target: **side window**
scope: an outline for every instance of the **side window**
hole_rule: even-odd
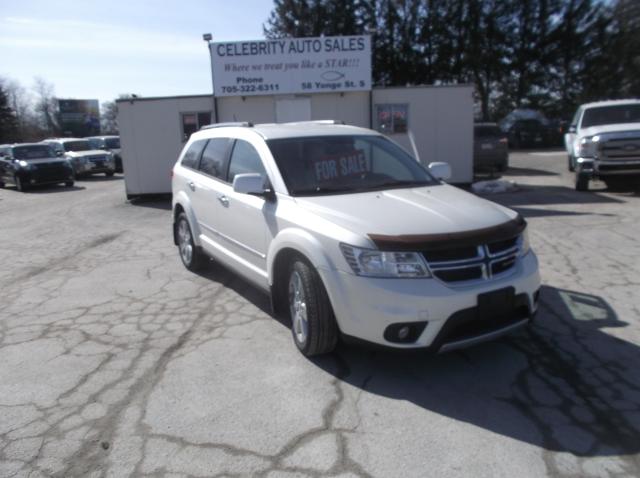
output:
[[[207,125],[211,123],[211,112],[199,112],[197,113],[184,113],[181,115],[182,131],[183,137],[183,142],[186,142],[189,138],[191,134],[199,130],[203,126]]]
[[[199,170],[206,174],[219,179],[224,179],[225,168],[225,164],[229,142],[229,139],[225,138],[214,138],[209,140],[202,154],[199,166]]]
[[[194,142],[190,145],[181,162],[182,166],[193,169],[197,169],[199,159],[203,149],[206,143],[206,140],[199,140]]]
[[[231,184],[234,178],[237,174],[250,173],[260,173],[264,180],[267,175],[259,154],[251,144],[243,140],[236,140],[230,160],[228,176],[228,180]]]

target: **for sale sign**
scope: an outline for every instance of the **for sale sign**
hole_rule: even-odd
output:
[[[360,91],[371,89],[371,45],[370,36],[346,36],[278,39],[238,42],[210,43],[215,96],[239,96],[328,92]]]
[[[363,150],[355,150],[341,154],[324,156],[312,160],[313,169],[315,173],[316,181],[321,182],[333,181],[361,175],[370,171],[370,164]]]

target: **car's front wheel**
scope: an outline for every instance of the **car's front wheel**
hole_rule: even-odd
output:
[[[306,262],[302,260],[295,260],[291,265],[288,278],[288,302],[294,342],[300,351],[306,356],[311,356],[333,352],[338,340],[338,328],[327,293],[317,272]]]
[[[575,167],[572,156],[570,155],[568,155],[568,171],[573,172],[575,171]]]
[[[575,190],[578,191],[588,191],[589,187],[589,183],[590,177],[588,174],[580,173],[576,173],[575,178]]]
[[[180,257],[184,265],[188,270],[195,271],[201,269],[205,266],[207,258],[194,243],[192,233],[185,213],[181,213],[177,219],[176,228],[176,234],[179,252]]]
[[[14,178],[14,182],[17,190],[21,192],[25,192],[27,189],[27,185],[23,183],[23,182],[20,176],[16,175]]]
[[[108,171],[104,173],[106,177],[110,177],[114,176],[115,172],[116,171]]]

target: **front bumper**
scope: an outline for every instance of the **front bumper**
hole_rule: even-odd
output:
[[[74,181],[74,175],[73,170],[67,167],[53,167],[53,168],[34,170],[25,170],[21,171],[17,174],[24,185],[33,185],[31,186],[63,183]]]
[[[110,173],[115,172],[116,167],[114,159],[96,160],[91,160],[73,159],[73,164],[74,170],[77,176],[101,173]]]
[[[374,344],[403,349],[433,349],[443,351],[461,347],[497,337],[527,323],[537,310],[537,293],[540,287],[540,281],[537,258],[532,251],[517,261],[513,273],[506,277],[465,286],[449,286],[436,279],[384,279],[363,277],[344,272],[320,268],[319,271],[328,293],[341,331],[344,335]],[[510,287],[514,289],[516,307],[513,316],[495,321],[491,317],[478,319],[486,322],[487,327],[479,327],[476,322],[478,301],[478,295]],[[385,331],[395,324],[426,324],[426,326],[412,343],[399,343],[385,339]]]
[[[640,175],[640,161],[636,160],[623,160],[607,161],[591,158],[585,158],[579,157],[576,161],[578,171],[582,173],[589,174],[595,177],[602,177],[622,175]]]

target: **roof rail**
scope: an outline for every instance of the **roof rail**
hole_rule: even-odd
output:
[[[301,121],[297,121],[285,123],[282,124],[316,124],[337,125],[345,125],[345,122],[342,120],[337,120],[329,119],[327,120],[317,120]]]
[[[220,123],[215,123],[207,125],[201,127],[200,130],[212,129],[222,127],[253,127],[253,123],[249,122],[224,122]]]

